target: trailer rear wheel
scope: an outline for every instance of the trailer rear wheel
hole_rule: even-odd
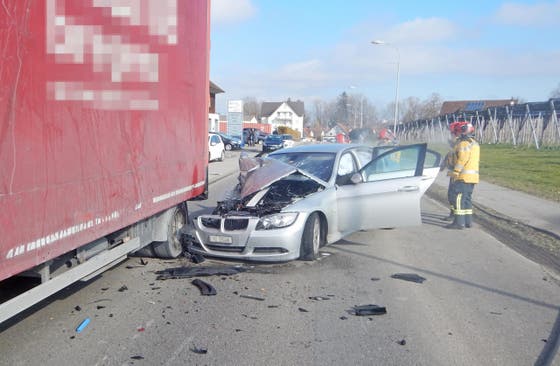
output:
[[[176,207],[173,214],[170,219],[168,225],[168,237],[167,241],[153,242],[152,244],[152,248],[156,257],[167,259],[178,257],[183,251],[180,235],[180,230],[186,223],[186,211],[178,207]]]

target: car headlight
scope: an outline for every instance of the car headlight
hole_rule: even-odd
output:
[[[298,217],[298,213],[279,213],[277,214],[269,215],[261,218],[257,225],[256,230],[268,230],[281,228],[289,226],[293,224]]]

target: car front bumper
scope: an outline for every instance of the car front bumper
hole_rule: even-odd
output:
[[[284,228],[268,230],[255,230],[260,218],[252,216],[234,216],[222,217],[218,215],[201,215],[195,219],[192,235],[193,241],[190,250],[196,253],[216,257],[245,260],[269,262],[289,261],[299,258],[300,246],[307,215],[300,213],[293,224]]]

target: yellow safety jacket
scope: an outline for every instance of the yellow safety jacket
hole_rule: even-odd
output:
[[[454,180],[464,181],[466,183],[479,183],[479,171],[480,147],[476,140],[472,138],[466,137],[458,140],[455,146],[454,153],[455,151],[455,164],[453,170],[453,174]]]

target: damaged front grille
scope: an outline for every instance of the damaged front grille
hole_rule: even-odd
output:
[[[243,230],[247,228],[249,220],[247,219],[238,219],[226,218],[224,221],[224,229],[230,231],[239,230]]]
[[[202,219],[201,217],[201,222],[204,227],[216,229],[220,229],[221,219],[219,218],[215,218],[203,217]]]

